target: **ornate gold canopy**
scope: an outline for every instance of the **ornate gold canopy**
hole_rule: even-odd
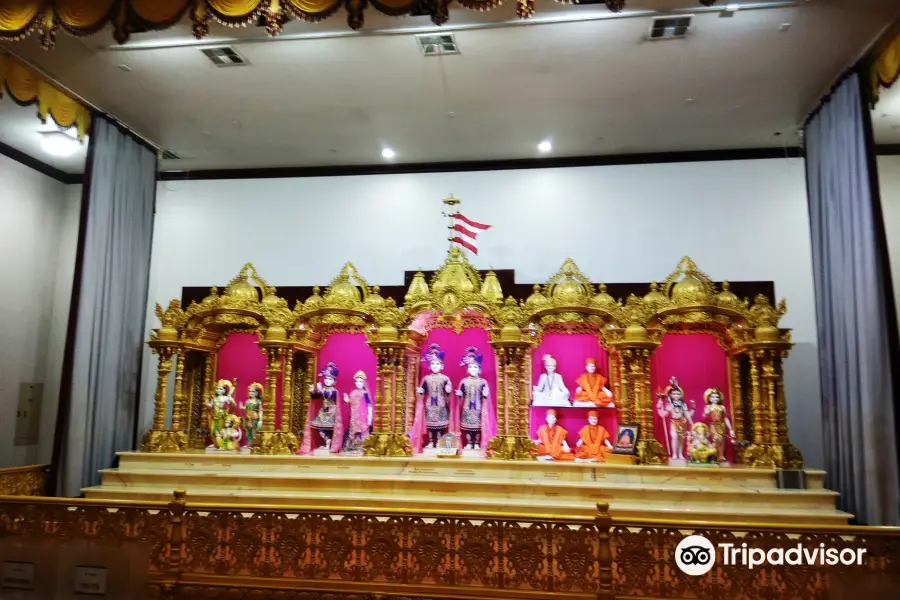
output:
[[[492,319],[503,300],[503,294],[499,281],[493,272],[488,273],[484,280],[458,247],[454,247],[449,250],[447,259],[434,275],[430,287],[425,281],[424,273],[419,272],[415,274],[405,297],[404,311],[409,323],[420,313],[430,310],[446,318],[454,317],[467,310],[474,310]]]
[[[260,348],[268,357],[266,402],[274,402],[278,375],[290,372],[293,377],[284,377],[282,425],[275,428],[273,404],[261,432],[261,452],[290,452],[296,447],[295,424],[304,422],[307,382],[314,380],[315,354],[332,332],[364,332],[379,362],[376,384],[377,425],[366,452],[383,455],[408,455],[406,429],[419,342],[429,326],[482,327],[488,331],[498,360],[498,401],[505,404],[502,434],[490,443],[494,457],[519,458],[530,456],[527,413],[531,376],[531,350],[545,332],[592,333],[609,352],[609,373],[619,421],[639,423],[644,435],[637,445],[639,461],[661,465],[666,455],[654,436],[650,360],[667,331],[715,333],[728,356],[735,431],[743,431],[743,412],[750,414],[744,463],[763,467],[802,465],[802,457],[787,439],[782,361],[791,347],[790,332],[778,326],[787,308],[783,300],[775,306],[762,294],[752,301],[737,298],[727,281],[718,286],[686,256],[668,277],[650,285],[645,296],[630,295],[624,300],[612,298],[604,284],[594,285],[570,258],[542,285],[535,285],[527,299],[505,298],[496,273],[490,272],[483,277],[456,246],[428,284],[422,271],[414,275],[401,308],[390,298],[382,297],[378,286],[370,286],[351,263],[346,263],[323,292],[320,287],[292,309],[248,262],[221,293],[214,287],[206,298],[184,310],[176,299],[165,309],[155,307],[161,326],[152,332],[150,345],[160,357],[156,406],[150,448],[184,448],[187,442],[184,426],[198,421],[195,414],[215,368],[212,358],[231,331],[258,331]],[[187,350],[206,353],[206,368],[188,360],[185,375],[176,377],[176,396],[172,430],[165,430],[166,382],[173,354],[178,354],[178,372],[184,372]],[[292,362],[298,352],[307,358]]]

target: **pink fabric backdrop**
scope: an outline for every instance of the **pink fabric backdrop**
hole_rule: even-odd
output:
[[[377,373],[377,358],[367,343],[365,333],[332,333],[318,353],[316,375],[329,362],[334,362],[340,371],[335,385],[338,390],[344,426],[349,426],[350,406],[343,402],[343,395],[355,389],[354,374],[361,370],[366,373],[368,386],[374,409],[375,393],[375,381]],[[301,448],[301,453],[307,453],[322,445],[320,436],[313,431],[313,435],[305,435]],[[307,423],[315,417],[321,405],[321,400],[313,399],[307,417]],[[340,450],[340,444],[333,445],[333,449]],[[323,381],[317,377],[316,382]],[[373,416],[377,417],[377,412]]]
[[[228,335],[227,339],[219,351],[217,358],[217,378],[231,380],[238,378],[238,383],[234,397],[239,407],[248,397],[248,389],[250,384],[256,382],[262,384],[267,394],[266,380],[267,358],[260,350],[258,345],[259,335],[255,333],[233,333]],[[276,400],[276,428],[280,421],[282,398],[282,377],[278,376],[278,380]],[[242,438],[242,446],[247,441]],[[241,414],[240,408],[236,411]]]
[[[532,368],[532,385],[537,385],[544,368],[542,357],[546,354],[552,355],[557,361],[557,372],[561,374],[564,383],[570,394],[570,399],[574,401],[577,385],[576,381],[585,371],[585,360],[590,357],[597,358],[597,372],[607,378],[607,386],[611,389],[609,380],[608,355],[606,351],[600,344],[595,334],[577,334],[547,333],[542,337],[542,342],[533,353]],[[574,449],[578,439],[578,433],[587,423],[587,414],[592,408],[570,407],[556,408],[558,416],[558,424],[567,430],[567,443]],[[616,434],[616,408],[597,408],[600,424],[609,431],[611,438]],[[531,406],[531,439],[537,439],[537,431],[541,425],[545,424],[545,417],[548,407],[537,407]]]
[[[445,354],[445,367],[443,373],[449,377],[455,394],[461,380],[468,376],[466,368],[460,365],[461,359],[467,347],[474,345],[483,356],[482,369],[482,376],[488,383],[490,397],[487,403],[488,408],[492,411],[490,420],[496,424],[496,392],[497,382],[496,375],[495,354],[489,342],[489,336],[486,330],[475,328],[466,328],[459,335],[453,329],[435,328],[430,331],[425,342],[420,350],[420,356],[433,343],[437,343]],[[416,381],[417,387],[424,376],[430,372],[429,367],[420,360]],[[482,430],[482,447],[486,446],[490,439]],[[489,436],[497,435],[495,431],[489,432]]]
[[[656,394],[667,387],[672,376],[676,377],[690,408],[692,399],[697,405],[693,417],[694,422],[705,421],[703,414],[705,406],[703,395],[706,389],[718,386],[722,391],[729,417],[731,421],[731,405],[727,355],[715,336],[709,333],[677,334],[669,333],[664,336],[661,345],[654,354],[651,360],[651,374],[654,413],[654,430],[658,441],[667,449],[666,432],[662,418],[656,412]],[[726,443],[726,458],[733,460],[731,445]]]

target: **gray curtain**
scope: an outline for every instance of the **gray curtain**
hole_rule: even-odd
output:
[[[855,73],[842,81],[805,128],[807,182],[810,212],[820,363],[826,469],[830,486],[841,495],[839,507],[855,515],[859,522],[872,525],[900,525],[897,453],[892,386],[900,382],[892,382],[889,343],[889,311],[894,309],[886,300],[890,280],[885,281],[885,258],[879,251],[878,235],[884,235],[883,226],[875,211],[864,109],[859,78]]]
[[[85,237],[80,294],[75,332],[73,368],[68,416],[64,426],[58,484],[61,495],[78,496],[82,487],[99,484],[98,470],[112,466],[116,452],[135,449],[135,423],[148,282],[155,195],[156,154],[104,117],[96,117],[92,126],[90,162],[86,170],[90,178]]]

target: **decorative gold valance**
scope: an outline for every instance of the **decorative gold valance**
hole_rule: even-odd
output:
[[[65,129],[76,125],[79,139],[83,139],[89,131],[91,120],[91,114],[89,109],[42,78],[38,73],[19,61],[7,55],[0,54],[0,97],[5,89],[15,102],[23,106],[37,104],[37,114],[43,123],[50,115],[57,124]],[[5,9],[0,9],[2,16]]]
[[[40,31],[44,47],[52,47],[59,28],[78,36],[91,35],[110,22],[114,28],[114,39],[123,44],[133,32],[169,28],[189,12],[195,36],[199,39],[208,34],[211,19],[231,27],[262,23],[270,35],[278,35],[288,19],[318,22],[333,15],[342,8],[346,9],[348,25],[355,31],[363,27],[365,9],[370,5],[383,14],[394,16],[413,14],[430,16],[433,23],[441,25],[448,21],[450,0],[284,0],[13,0],[0,7],[0,37],[19,39],[36,30]],[[486,11],[500,6],[501,0],[458,0],[460,5],[470,10]],[[534,15],[534,0],[516,0],[518,17],[528,18]],[[626,0],[604,0],[611,12],[619,12],[625,8]],[[715,0],[698,0],[705,6],[715,5]]]
[[[877,100],[879,88],[883,87],[886,88],[891,87],[900,77],[900,35],[898,35],[884,50],[876,60],[872,68],[873,97]]]

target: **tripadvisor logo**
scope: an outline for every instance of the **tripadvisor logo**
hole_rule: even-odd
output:
[[[746,542],[739,545],[732,543],[719,543],[717,547],[703,536],[691,535],[682,539],[675,550],[675,561],[680,570],[688,575],[699,576],[708,573],[720,558],[722,566],[740,566],[752,569],[760,565],[821,566],[861,566],[867,549],[861,548],[842,548],[828,547],[823,543],[809,547],[799,543],[793,546],[767,549],[749,547]],[[717,556],[717,549],[722,551]]]

